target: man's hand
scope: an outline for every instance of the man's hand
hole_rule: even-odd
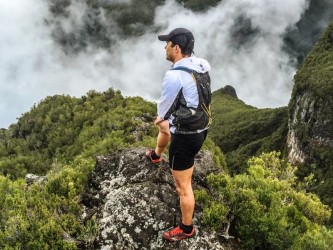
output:
[[[161,117],[157,116],[157,118],[155,120],[154,124],[157,126],[162,122],[164,121]]]

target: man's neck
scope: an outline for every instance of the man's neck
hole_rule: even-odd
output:
[[[174,59],[173,64],[174,64],[178,61],[184,58],[187,58],[191,56],[187,55],[180,54],[180,56],[178,56]]]

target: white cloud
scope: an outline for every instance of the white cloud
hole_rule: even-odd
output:
[[[211,63],[212,69],[211,75],[214,89],[218,89],[227,84],[235,87],[239,98],[252,105],[259,107],[274,107],[287,105],[290,95],[293,82],[292,81],[295,70],[289,63],[290,58],[282,50],[283,41],[282,36],[288,27],[295,25],[308,5],[306,0],[290,1],[274,1],[254,0],[240,1],[224,0],[215,8],[204,14],[194,14],[185,10],[181,11],[172,1],[167,1],[168,7],[160,8],[155,20],[168,30],[178,26],[185,26],[194,32],[196,39],[195,51],[198,56],[208,58]],[[249,18],[253,27],[259,30],[252,43],[236,50],[232,45],[230,30],[234,24],[235,20],[241,16]]]
[[[165,58],[164,43],[157,40],[157,34],[149,33],[137,38],[118,41],[114,46],[112,52],[105,50],[88,47],[86,52],[75,55],[66,55],[52,39],[50,26],[45,25],[44,18],[50,15],[44,0],[12,0],[0,2],[0,52],[1,56],[0,67],[0,96],[1,100],[0,113],[0,127],[8,127],[19,116],[48,95],[65,94],[80,96],[92,89],[103,91],[110,87],[121,90],[124,95],[139,95],[150,100],[158,100],[161,82],[165,72],[171,65]],[[274,107],[287,105],[291,93],[292,79],[295,69],[289,65],[289,58],[282,50],[282,35],[288,27],[296,23],[307,6],[307,0],[286,1],[242,0],[238,1],[224,0],[215,8],[210,9],[207,13],[195,13],[184,9],[173,1],[167,0],[164,6],[159,7],[156,12],[155,23],[165,28],[164,33],[176,27],[185,27],[191,29],[196,39],[195,52],[197,56],[208,59],[212,67],[211,75],[214,90],[229,84],[235,87],[239,98],[252,105],[259,107]],[[237,17],[242,15],[250,19],[253,26],[259,30],[257,36],[248,45],[237,50],[231,46],[230,31]],[[77,2],[70,7],[71,18],[62,23],[69,30],[80,22],[85,6]],[[110,4],[118,1],[103,1]]]

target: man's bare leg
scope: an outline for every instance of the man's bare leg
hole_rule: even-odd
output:
[[[181,170],[183,171],[171,170],[171,171],[175,181],[176,187],[176,189],[180,198],[180,205],[182,216],[182,223],[187,226],[192,225],[193,213],[194,213],[195,201],[193,192],[192,187],[192,176],[194,167],[189,168],[191,169]]]

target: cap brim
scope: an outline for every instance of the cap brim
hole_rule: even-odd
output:
[[[159,35],[158,38],[160,41],[168,41],[169,40],[169,36],[167,35]]]

